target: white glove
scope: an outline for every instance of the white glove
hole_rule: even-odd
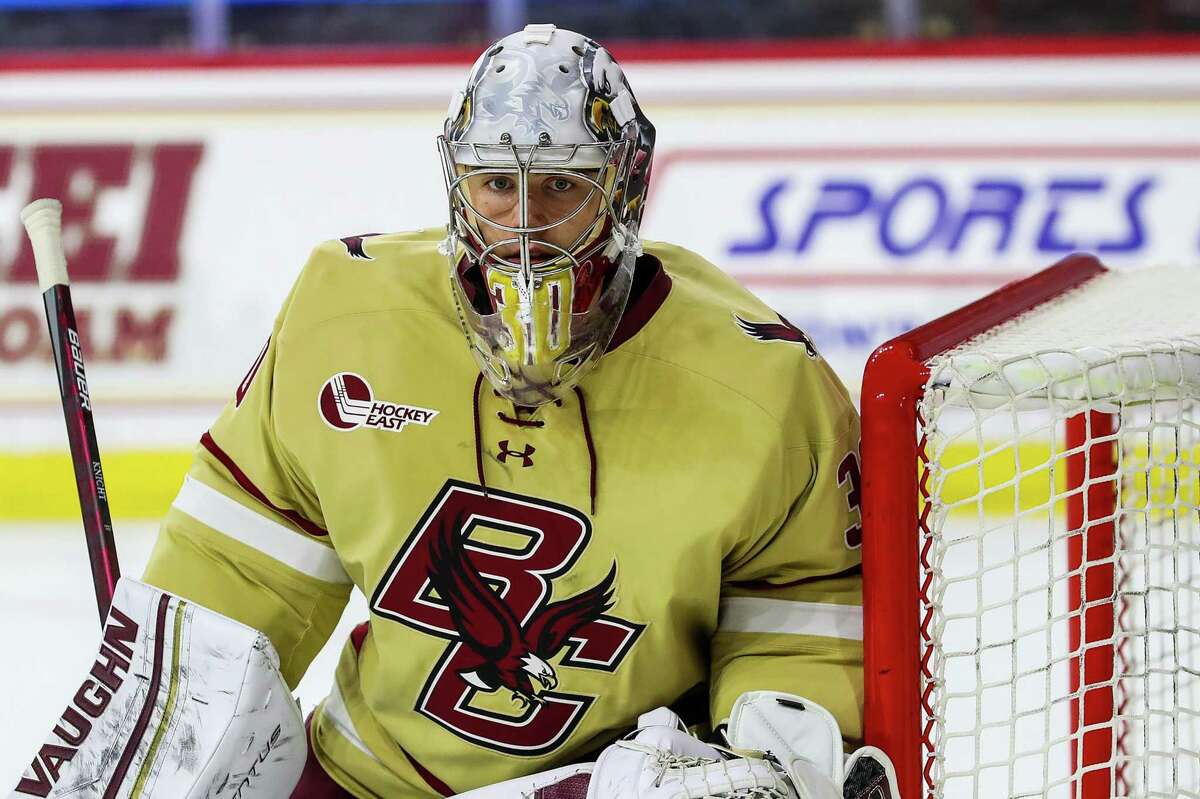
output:
[[[863,747],[844,760],[839,724],[827,710],[808,699],[780,692],[759,691],[743,693],[733,705],[725,734],[730,746],[738,750],[756,750],[766,753],[784,768],[798,799],[899,799],[895,771],[886,754],[873,747]]]

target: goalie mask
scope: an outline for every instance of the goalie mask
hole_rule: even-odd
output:
[[[443,250],[449,257],[452,286],[463,327],[482,372],[500,394],[525,407],[555,401],[574,386],[605,351],[625,308],[639,251],[638,227],[646,195],[655,131],[638,107],[621,69],[604,48],[584,36],[549,25],[532,25],[491,45],[474,65],[465,90],[454,96],[439,144],[450,206],[450,222]]]

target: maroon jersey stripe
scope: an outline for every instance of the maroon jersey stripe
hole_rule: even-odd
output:
[[[235,407],[239,407],[255,378],[264,360],[270,345],[271,340],[270,336],[235,392]]]
[[[454,796],[457,792],[441,780],[417,761],[414,757],[401,747],[401,751],[405,756],[421,778],[434,790],[444,797],[449,797]]]
[[[242,489],[264,505],[285,518],[309,534],[316,536],[328,536],[327,531],[293,510],[277,506],[258,488],[227,453],[219,447],[207,431],[201,438],[202,446],[218,459]]]
[[[647,324],[665,301],[671,289],[672,281],[660,263],[655,262],[653,275],[639,295],[631,298],[605,352],[611,352],[631,338]]]

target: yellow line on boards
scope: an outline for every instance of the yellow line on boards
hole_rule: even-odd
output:
[[[1028,442],[1007,448],[996,442],[984,442],[988,452],[982,458],[976,444],[956,443],[942,451],[940,478],[931,481],[930,490],[952,515],[1003,516],[1042,508],[1049,512],[1060,512],[1065,490],[1064,452],[1052,450],[1048,442]],[[66,451],[42,453],[0,453],[0,521],[79,521],[80,514],[70,457]],[[124,451],[102,454],[113,519],[154,520],[163,517],[178,491],[193,458],[190,450]],[[1154,451],[1152,463],[1146,464],[1148,453],[1143,446],[1125,467],[1123,478],[1127,503],[1149,503],[1156,506],[1180,502],[1200,504],[1197,475],[1200,470],[1200,448],[1172,453]]]
[[[80,512],[70,454],[64,451],[36,453],[0,453],[0,521],[79,521]],[[192,459],[192,449],[187,450],[102,452],[105,480],[113,519],[157,519],[163,516],[177,493]]]
[[[939,460],[939,466],[928,474],[928,491],[951,516],[974,515],[978,517],[999,518],[1032,511],[1063,513],[1068,492],[1066,486],[1066,453],[1044,441],[1027,441],[1011,447],[996,441],[984,441],[985,455],[975,443],[955,443],[946,447]],[[1195,507],[1200,499],[1197,481],[1200,447],[1173,449],[1160,442],[1151,449],[1145,443],[1125,450],[1120,466],[1121,505],[1126,511],[1164,514],[1175,508]]]

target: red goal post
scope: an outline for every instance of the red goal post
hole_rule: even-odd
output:
[[[961,785],[988,785],[979,772],[1005,772],[987,750],[1002,731],[998,757],[1023,755],[1042,767],[1041,788],[1024,794],[1012,786],[1023,777],[1010,765],[1007,788],[996,786],[997,795],[1096,797],[1128,795],[1124,767],[1156,768],[1183,752],[1184,766],[1167,778],[1142,776],[1138,784],[1197,779],[1200,746],[1186,727],[1200,724],[1196,716],[1198,618],[1179,619],[1180,610],[1200,610],[1191,581],[1200,571],[1174,565],[1173,577],[1154,577],[1147,591],[1129,590],[1148,620],[1150,599],[1173,592],[1174,629],[1135,618],[1128,636],[1118,626],[1128,600],[1118,582],[1144,581],[1148,566],[1121,563],[1119,475],[1121,407],[1088,403],[1092,391],[1084,365],[1084,396],[1073,398],[1071,415],[1049,423],[1050,435],[1060,438],[1043,469],[1051,484],[1043,512],[1064,511],[1064,532],[1038,532],[1045,540],[1022,550],[1025,521],[1013,520],[997,572],[986,571],[983,537],[996,535],[981,523],[978,535],[942,536],[932,516],[944,511],[930,487],[931,459],[946,455],[931,452],[921,406],[931,386],[931,360],[1109,273],[1091,256],[1075,255],[886,343],[874,352],[864,375],[862,402],[866,741],[885,750],[896,764],[903,799],[970,795],[943,783],[956,775],[949,750],[966,751],[975,771],[957,772]],[[1124,679],[1158,685],[1161,672],[1182,671],[1184,686],[1177,677],[1169,692],[1182,707],[1166,722],[1167,732],[1145,733],[1146,717],[1126,716]],[[1031,635],[1017,605],[1040,590],[1017,572],[1028,555],[1044,549],[1062,552],[1045,558],[1047,620]],[[945,548],[970,541],[971,596],[964,609],[948,599],[940,585]],[[1171,669],[1121,667],[1122,649],[1134,634],[1173,636]],[[941,638],[966,623],[968,645],[956,654],[976,667],[965,692],[952,684],[958,677],[946,670]],[[1147,562],[1167,550],[1170,557],[1195,559],[1198,538],[1191,527],[1164,547],[1145,545],[1136,553]],[[1191,477],[1196,423],[1187,415],[1185,437],[1165,466]],[[981,661],[1002,651],[1011,662],[992,673],[1009,674],[1013,685],[982,678]],[[1029,711],[1027,699],[1018,696],[1033,675],[1045,685],[1045,711]],[[1045,729],[1042,752],[1021,751],[1022,729],[1034,721]],[[999,490],[1019,493],[1024,485],[1020,454],[1015,443],[1005,453],[1016,461],[1014,477]],[[971,481],[978,486],[979,513],[987,500],[984,455],[980,455]],[[1137,430],[1144,448],[1157,449],[1152,439],[1171,423],[1159,420]],[[1045,664],[1031,669],[1027,664],[1029,643],[1045,639]],[[947,723],[946,696],[976,726]],[[1011,629],[995,635],[984,631],[989,618],[1011,616]],[[998,720],[984,693],[1003,693],[1000,715],[1012,706],[1011,718]],[[1126,756],[1124,736],[1141,735],[1142,760]],[[1189,514],[1195,495],[1175,487],[1176,511]],[[1154,453],[1136,475],[1149,495]],[[1125,350],[1118,350],[1106,379],[1121,371]],[[1009,608],[1003,582],[996,591],[997,573],[1012,581]],[[1128,513],[1150,515],[1148,499]],[[981,451],[989,450],[981,433],[974,431]],[[1176,402],[1183,391],[1174,391],[1161,403]],[[1143,716],[1170,714],[1152,706]],[[1063,490],[1053,488],[1057,464]]]

